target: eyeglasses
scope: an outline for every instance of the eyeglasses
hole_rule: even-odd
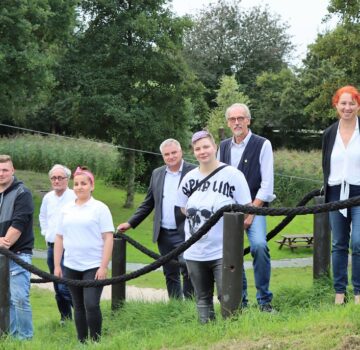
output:
[[[246,118],[247,120],[247,117],[232,117],[228,118],[228,120],[230,123],[241,122],[241,123],[245,121]]]
[[[54,176],[49,179],[53,182],[57,181],[55,180],[61,181],[65,179],[66,179],[66,177],[58,176]]]

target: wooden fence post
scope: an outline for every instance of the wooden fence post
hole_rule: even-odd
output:
[[[1,254],[0,255],[0,336],[9,332],[10,320],[10,288],[9,261],[7,257]]]
[[[243,262],[244,258],[243,254],[244,246],[244,214],[236,212],[238,213],[224,213],[223,245],[223,256],[222,279],[222,288],[221,311],[223,317],[226,318],[234,314],[241,307],[243,283]]]
[[[330,263],[331,241],[331,237],[328,212],[315,214],[314,215],[313,231],[314,239],[313,262],[313,278],[317,279],[330,276]],[[314,198],[316,206],[317,205],[326,203],[324,196],[318,196]]]
[[[112,258],[112,277],[116,277],[122,275],[126,273],[126,239],[116,237],[114,240],[114,244]],[[116,310],[122,306],[126,299],[126,282],[122,282],[111,285],[112,296],[111,303],[112,310]]]

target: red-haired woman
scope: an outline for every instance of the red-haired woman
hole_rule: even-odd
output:
[[[327,202],[343,200],[360,195],[360,140],[359,125],[360,95],[358,90],[352,86],[344,86],[336,91],[331,103],[338,113],[338,120],[325,130],[323,137],[322,160],[324,179],[325,198]],[[330,212],[329,216],[332,233],[332,257],[333,279],[335,293],[335,304],[343,304],[347,301],[346,292],[348,281],[348,264],[349,242],[352,250],[352,281],[355,298],[355,304],[360,304],[360,206]]]
[[[96,280],[105,279],[107,274],[107,267],[112,254],[114,225],[109,208],[103,203],[93,198],[91,193],[94,189],[94,176],[86,167],[78,167],[74,173],[73,189],[76,196],[76,200],[68,204],[62,209],[59,226],[56,235],[54,251],[55,275],[60,277],[63,275],[68,278],[78,280]],[[77,336],[80,342],[85,342],[89,332],[91,340],[98,341],[101,335],[102,319],[100,304],[100,299],[103,287],[92,287],[88,288],[69,286],[74,308],[74,314]],[[60,263],[64,248],[64,271],[61,270]]]

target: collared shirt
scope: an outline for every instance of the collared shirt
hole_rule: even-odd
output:
[[[274,168],[273,153],[271,144],[269,140],[266,140],[263,144],[260,154],[259,159],[261,175],[261,184],[259,189],[255,197],[265,202],[272,202],[276,197],[274,193]],[[243,141],[238,144],[235,141],[232,137],[231,148],[231,165],[237,169],[245,149],[249,141],[252,134],[250,129],[248,133]],[[217,157],[220,158],[220,152],[218,152]]]
[[[162,214],[161,227],[169,229],[175,229],[177,228],[176,224],[174,206],[175,208],[177,197],[177,191],[180,181],[182,171],[183,167],[183,159],[180,167],[177,172],[172,172],[167,166],[166,170],[164,182],[163,193],[162,210]]]
[[[81,205],[77,205],[74,200],[62,208],[57,231],[58,235],[63,236],[64,256],[64,266],[79,271],[83,271],[101,266],[104,244],[103,233],[114,232],[114,227],[111,213],[107,205],[91,197],[87,202]]]
[[[46,242],[54,243],[57,228],[60,216],[61,209],[69,202],[75,201],[76,197],[72,189],[67,188],[64,193],[60,196],[56,195],[55,191],[51,191],[46,194],[43,199],[40,210],[39,219],[40,223],[41,233],[45,238]]]
[[[349,185],[355,185],[359,186],[360,184],[360,142],[358,119],[356,117],[356,125],[352,136],[347,146],[344,145],[339,131],[340,123],[338,129],[333,149],[331,154],[330,169],[330,173],[328,183],[330,186],[341,185],[340,200],[344,200],[349,198]],[[344,212],[341,209],[340,212]]]

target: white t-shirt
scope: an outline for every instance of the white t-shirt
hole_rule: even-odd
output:
[[[63,235],[63,245],[65,250],[64,257],[64,266],[79,271],[83,271],[101,266],[104,243],[102,233],[109,232],[114,232],[114,226],[110,210],[105,204],[92,198],[87,202],[80,206],[76,205],[74,201],[68,204],[62,209],[57,234]]]
[[[185,240],[189,239],[214,213],[225,205],[234,204],[247,204],[251,203],[251,197],[249,188],[246,180],[242,172],[231,166],[227,166],[214,175],[207,181],[188,198],[189,190],[195,187],[196,183],[200,182],[205,176],[200,173],[199,168],[194,169],[185,175],[178,189],[177,205],[186,209],[187,217],[185,224]],[[209,261],[222,258],[223,240],[223,218],[221,218],[203,237],[184,252],[184,258],[188,260],[201,261]],[[221,162],[219,166],[224,164]]]

